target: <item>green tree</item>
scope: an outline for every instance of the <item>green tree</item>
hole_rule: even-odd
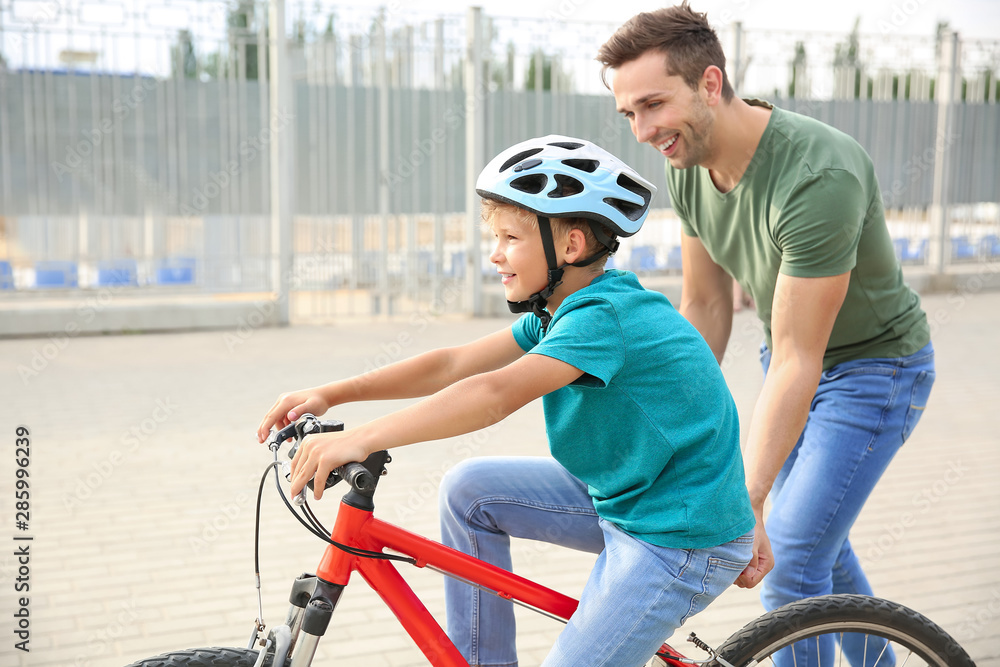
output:
[[[192,35],[189,30],[183,29],[178,32],[178,39],[176,44],[171,48],[172,64],[172,74],[173,78],[194,79],[197,75],[197,70],[198,66],[193,44]]]
[[[237,4],[230,9],[226,19],[230,42],[230,61],[236,72],[240,72],[240,65],[244,66],[245,77],[249,80],[256,80],[260,78],[260,68],[259,57],[261,46],[258,42],[259,29],[263,26],[265,34],[265,68],[266,66],[266,52],[267,16],[257,17],[255,9],[255,3],[251,0],[238,0]],[[260,25],[259,21],[264,21],[264,26]]]
[[[541,52],[541,50],[536,50],[530,59],[526,76],[525,87],[526,90],[536,90],[537,64],[540,59],[542,63],[542,71],[541,76],[542,90],[552,90],[552,67],[553,65],[551,57]]]
[[[859,16],[855,21],[853,28],[846,41],[835,46],[834,59],[834,69],[839,81],[846,82],[852,89],[853,98],[861,98],[861,83],[864,66],[860,59],[860,46],[859,29],[861,17]]]
[[[809,95],[808,85],[806,81],[807,65],[807,54],[804,46],[804,42],[798,41],[795,47],[795,54],[790,64],[790,82],[788,88],[788,98],[795,98],[797,94],[807,96]]]

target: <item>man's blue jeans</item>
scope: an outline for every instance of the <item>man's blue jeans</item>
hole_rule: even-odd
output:
[[[873,488],[922,415],[935,378],[933,346],[929,344],[914,354],[906,357],[856,360],[839,364],[823,373],[802,435],[776,479],[770,495],[772,505],[765,524],[775,557],[775,568],[764,578],[761,600],[768,611],[798,599],[832,593],[872,594],[872,590],[847,536]],[[853,666],[861,666],[861,654],[845,636],[844,651]],[[770,360],[770,351],[762,345],[761,360],[766,375]],[[817,664],[815,656],[809,657],[796,655],[798,665]],[[790,656],[779,656],[778,665],[793,664]],[[869,663],[879,653],[868,644]],[[819,650],[833,654],[832,641]],[[893,665],[884,655],[878,665]]]
[[[685,619],[701,610],[731,585],[751,558],[752,532],[722,546],[706,549],[673,549],[658,547],[632,537],[597,516],[586,486],[552,459],[539,457],[483,457],[464,461],[446,474],[439,492],[443,543],[510,571],[511,567],[510,536],[527,538],[600,554],[581,595],[580,604],[543,664],[547,667],[579,666],[638,667],[647,662],[664,641]],[[472,666],[517,666],[513,603],[446,576],[445,585],[448,635]]]

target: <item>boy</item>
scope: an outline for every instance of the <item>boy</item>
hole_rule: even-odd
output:
[[[513,326],[464,346],[429,352],[384,368],[359,381],[343,381],[281,396],[262,421],[257,435],[263,441],[272,425],[283,426],[307,411],[318,415],[344,401],[430,396],[422,402],[349,431],[308,437],[292,463],[292,492],[297,494],[314,475],[317,499],[331,469],[384,448],[459,435],[491,425],[537,397],[542,397],[552,457],[482,458],[465,461],[445,475],[440,494],[443,543],[509,570],[509,536],[539,539],[599,554],[576,611],[543,664],[547,665],[644,665],[674,629],[729,587],[750,560],[754,519],[745,487],[736,408],[709,347],[662,295],[644,290],[631,273],[602,269],[608,255],[618,248],[617,236],[631,236],[642,226],[655,188],[615,157],[587,141],[554,135],[517,144],[494,158],[478,178],[477,191],[484,199],[484,218],[497,240],[492,256],[512,311],[525,313]],[[448,578],[446,596],[449,635],[471,665],[517,665],[512,603]]]

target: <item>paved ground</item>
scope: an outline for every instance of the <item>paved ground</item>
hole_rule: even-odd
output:
[[[446,321],[421,316],[396,322],[350,322],[335,326],[156,335],[0,340],[0,431],[5,462],[0,468],[0,539],[7,542],[0,555],[0,664],[39,667],[115,667],[163,650],[202,645],[245,645],[256,613],[252,558],[253,492],[270,455],[252,437],[256,424],[279,391],[315,384],[432,347],[460,342],[494,330],[506,320]],[[939,375],[926,416],[869,503],[852,536],[879,594],[906,603],[932,617],[961,641],[981,666],[1000,666],[1000,444],[996,416],[1000,407],[1000,293],[965,290],[924,299],[935,326]],[[485,434],[398,450],[378,502],[385,517],[436,537],[436,490],[442,471],[467,456],[507,453],[545,453],[540,404],[533,404]],[[423,665],[419,653],[360,580],[347,593],[333,622],[332,638],[321,644],[322,664],[365,667]],[[284,619],[288,583],[298,573],[315,568],[322,547],[285,514],[270,492],[265,501],[262,556],[265,620],[275,625]],[[521,542],[514,547],[517,569],[567,593],[579,592],[593,557]],[[761,379],[756,357],[759,328],[750,314],[738,315],[725,370],[746,422]],[[710,642],[716,643],[761,612],[755,593],[734,589],[688,625]],[[26,532],[15,528],[15,427],[30,428],[30,524]],[[519,637],[523,665],[538,664],[560,627],[555,622],[524,612]],[[442,609],[440,576],[408,567],[405,574],[436,614]],[[15,624],[21,597],[29,597],[30,654],[15,649]],[[351,426],[384,412],[389,404],[345,405],[334,414]],[[29,592],[14,593],[20,576],[15,548],[30,545]],[[325,502],[318,511],[331,522],[337,503]]]

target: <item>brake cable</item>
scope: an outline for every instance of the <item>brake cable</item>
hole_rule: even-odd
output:
[[[339,543],[330,537],[329,532],[323,526],[307,503],[303,506],[302,511],[304,518],[297,513],[285,494],[281,486],[279,473],[277,469],[280,465],[275,450],[275,461],[268,465],[263,472],[258,490],[255,523],[255,546],[254,553],[255,579],[258,596],[258,603],[260,618],[262,622],[262,611],[259,558],[260,542],[260,522],[263,487],[269,472],[274,468],[275,482],[278,493],[285,505],[292,514],[310,533],[327,543],[351,555],[366,558],[404,562],[416,566],[417,560],[410,557],[368,550]]]

